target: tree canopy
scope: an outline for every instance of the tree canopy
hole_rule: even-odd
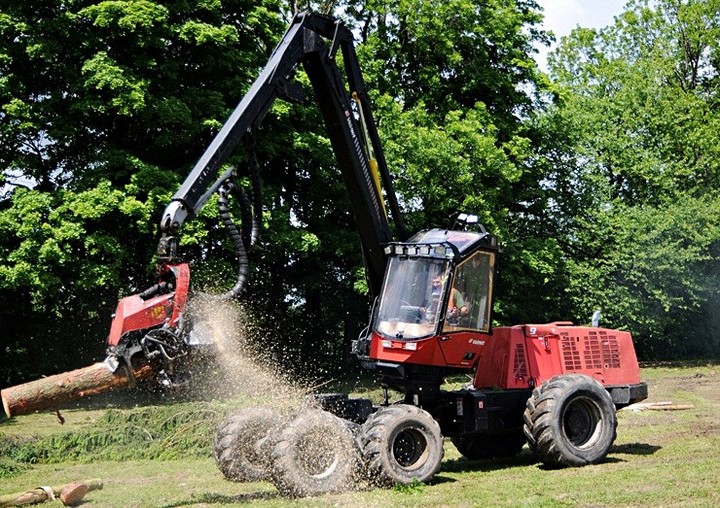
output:
[[[602,30],[576,29],[550,58],[557,102],[539,121],[553,133],[545,152],[553,168],[550,187],[556,191],[554,217],[567,250],[572,283],[567,294],[578,308],[602,307],[611,323],[632,330],[646,356],[685,356],[718,355],[718,342],[715,333],[718,232],[717,193],[720,184],[717,153],[717,104],[719,3],[692,0],[631,1],[612,26]]]
[[[533,60],[535,45],[549,43],[551,35],[541,30],[542,11],[533,0],[346,0],[334,8],[352,28],[388,162],[410,230],[451,225],[457,212],[475,212],[502,243],[500,283],[494,309],[497,324],[562,320],[587,322],[594,309],[602,307],[605,325],[631,330],[642,358],[718,355],[720,342],[714,335],[719,234],[717,112],[719,0],[632,0],[612,26],[599,30],[577,28],[550,57],[550,76],[543,75]],[[152,285],[158,215],[264,64],[292,15],[293,4],[274,0],[183,1],[119,0],[44,0],[2,4],[0,17],[0,320],[2,324],[0,385],[84,365],[102,355],[111,315],[118,298]],[[259,316],[273,316],[262,324],[279,359],[291,367],[332,369],[343,363],[348,343],[366,323],[369,306],[364,291],[361,255],[342,181],[315,105],[277,102],[244,148],[232,156],[237,168],[256,166],[262,179],[262,239],[251,257],[252,270],[243,301]],[[193,263],[193,279],[199,287],[222,287],[234,276],[232,255],[212,201],[184,231],[182,250]]]

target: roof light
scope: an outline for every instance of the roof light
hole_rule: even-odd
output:
[[[479,224],[479,219],[477,215],[473,214],[462,213],[457,216],[455,223],[454,228],[461,226],[463,230],[468,230],[468,226],[475,225]],[[481,224],[480,226],[484,232],[484,228]]]

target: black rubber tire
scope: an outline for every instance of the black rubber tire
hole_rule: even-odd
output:
[[[268,459],[262,457],[258,450],[258,443],[266,437],[272,430],[281,426],[284,420],[278,413],[268,408],[260,407],[246,409],[230,414],[219,426],[214,439],[213,450],[216,465],[227,479],[239,482],[247,482],[264,480],[268,478]]]
[[[617,421],[616,411],[610,395],[600,383],[589,376],[578,374],[568,374],[554,377],[536,388],[527,403],[524,415],[524,432],[530,448],[544,464],[555,467],[562,466],[581,466],[598,463],[605,458],[616,437]]]
[[[526,442],[525,434],[520,430],[519,431],[493,435],[481,434],[473,434],[469,433],[451,438],[452,442],[460,453],[465,457],[470,460],[494,459],[512,457],[520,452]]]
[[[390,486],[396,484],[409,484],[414,481],[427,482],[439,471],[444,453],[443,446],[443,438],[438,424],[429,413],[415,406],[403,404],[397,404],[380,409],[369,417],[362,427],[359,439],[368,481],[379,486]]]
[[[289,497],[299,497],[314,496],[345,491],[354,487],[359,463],[359,451],[350,426],[346,421],[322,410],[313,409],[304,411],[288,424],[273,441],[271,480],[282,495]]]

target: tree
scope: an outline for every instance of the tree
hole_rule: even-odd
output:
[[[545,83],[532,58],[534,43],[549,43],[548,35],[537,28],[543,14],[534,1],[459,1],[373,2],[352,10],[364,42],[360,50],[374,90],[389,160],[411,231],[437,224],[450,226],[459,212],[475,213],[503,245],[501,284],[495,316],[503,323],[545,319],[562,312],[563,304],[551,296],[562,281],[558,250],[545,221],[546,191],[540,186],[545,168],[535,163],[534,143],[539,134],[526,119],[540,105],[533,91],[544,91]]]
[[[541,120],[554,140],[546,145],[546,159],[552,169],[547,184],[554,197],[553,221],[558,225],[572,281],[567,293],[577,311],[588,315],[596,307],[603,307],[609,324],[633,331],[645,357],[718,353],[718,343],[698,331],[710,328],[717,259],[718,236],[715,206],[718,183],[716,83],[718,72],[714,59],[717,53],[718,3],[669,0],[658,2],[631,2],[612,27],[599,31],[577,28],[550,59],[559,99],[557,107]]]
[[[87,364],[89,356],[100,356],[109,316],[118,295],[135,292],[151,284],[156,220],[162,208],[263,65],[286,25],[289,5],[275,1],[184,2],[139,0],[44,2],[0,7],[0,162],[5,185],[0,203],[0,294],[2,322],[9,322],[22,309],[24,327],[3,340],[2,383]],[[532,42],[545,37],[535,29],[541,15],[533,1],[494,0],[490,2],[374,2],[361,11],[353,1],[337,8],[362,35],[360,55],[388,156],[412,229],[450,223],[459,211],[477,212],[501,239],[513,238],[514,227],[541,231],[544,190],[540,189],[525,119],[535,105],[523,86],[532,87],[538,77],[530,56]],[[232,156],[242,184],[250,188],[250,170],[256,165],[262,178],[263,237],[255,252],[245,301],[260,316],[272,316],[273,348],[286,363],[305,368],[320,356],[323,366],[337,364],[349,340],[367,320],[366,299],[356,297],[362,291],[361,258],[344,189],[316,108],[311,101],[294,106],[278,101],[244,148]],[[233,258],[211,201],[198,219],[186,225],[181,248],[193,264],[193,278],[199,289],[217,287],[232,277]],[[554,256],[552,246],[539,241],[540,252],[520,261],[520,267]],[[48,359],[32,372],[22,362],[31,356]],[[537,278],[527,269],[524,284],[532,284]]]
[[[146,285],[151,273],[155,218],[240,93],[250,82],[284,24],[278,3],[231,1],[223,4],[149,1],[61,2],[47,0],[33,3],[11,3],[0,9],[0,160],[4,184],[0,208],[1,240],[0,291],[2,323],[16,322],[13,334],[3,336],[3,382],[86,364],[89,356],[101,354],[110,314],[119,293],[133,292]],[[18,368],[31,356],[39,371]]]

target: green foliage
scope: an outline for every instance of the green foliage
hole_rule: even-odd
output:
[[[118,65],[110,58],[106,52],[99,52],[83,64],[82,71],[87,77],[84,84],[88,91],[106,95],[108,99],[89,104],[90,108],[100,113],[106,113],[111,110],[115,110],[120,116],[130,116],[136,111],[142,109],[145,105],[146,90],[149,83],[143,79],[137,80],[127,78],[128,70]]]
[[[30,464],[19,461],[17,457],[13,456],[14,453],[27,443],[27,438],[12,436],[6,436],[0,433],[0,478],[8,478],[21,473],[31,467]]]
[[[39,437],[22,437],[0,434],[0,449],[3,459],[0,463],[0,477],[10,477],[23,471],[33,464],[58,463],[69,461],[88,462],[103,460],[123,461],[136,459],[157,460],[170,460],[191,457],[209,457],[212,449],[212,437],[223,416],[222,412],[208,404],[194,402],[160,407],[150,406],[130,411],[108,410],[91,426],[76,431]]]
[[[0,296],[24,308],[28,317],[44,313],[53,317],[28,321],[5,349],[25,360],[41,351],[59,360],[58,349],[70,355],[78,338],[69,330],[48,346],[68,316],[86,321],[111,311],[114,296],[143,289],[149,280],[157,216],[212,135],[254,77],[285,26],[280,2],[156,2],[137,0],[39,6],[12,5],[3,8],[3,40],[20,42],[2,47],[0,105],[7,114],[0,123],[0,157],[9,183],[1,211],[5,237]],[[376,115],[411,230],[446,224],[460,211],[475,212],[500,239],[511,240],[518,225],[545,200],[533,164],[532,136],[520,118],[532,110],[532,97],[523,90],[542,87],[531,56],[533,43],[548,40],[536,27],[541,15],[534,1],[461,2],[374,2],[362,11],[348,1],[345,18],[364,36],[358,53],[377,108]],[[315,106],[277,103],[245,152],[231,158],[246,189],[248,166],[257,165],[263,181],[264,234],[253,255],[247,298],[261,315],[272,313],[280,336],[294,339],[271,346],[301,364],[339,363],[346,352],[343,337],[354,337],[367,320],[367,286],[345,190]],[[221,288],[233,280],[236,267],[213,200],[184,230],[181,247],[193,264],[193,281],[201,288]],[[528,270],[519,268],[529,286],[537,278]],[[319,352],[317,333],[329,336]],[[83,365],[82,354],[64,366]],[[88,344],[103,333],[87,331]],[[549,262],[549,254],[538,251],[537,257]],[[308,359],[308,351],[323,357]]]
[[[0,231],[6,239],[0,264],[0,287],[12,290],[28,289],[33,304],[39,309],[49,309],[60,313],[65,302],[57,300],[56,295],[71,281],[80,291],[120,285],[120,272],[126,256],[132,252],[123,248],[114,225],[127,223],[144,227],[149,214],[145,205],[134,197],[112,187],[110,182],[99,182],[97,187],[80,192],[62,190],[52,193],[20,189],[12,195],[10,208],[0,211]]]
[[[711,332],[717,324],[712,308],[716,305],[717,295],[720,230],[719,210],[717,196],[713,193],[698,199],[688,198],[659,207],[632,207],[624,209],[622,215],[610,220],[612,238],[593,259],[576,259],[569,264],[574,277],[568,292],[577,305],[590,315],[594,305],[602,308],[609,322],[633,331],[644,353],[652,357],[683,356],[712,356],[720,344]]]
[[[546,143],[545,155],[551,167],[547,184],[554,197],[553,216],[567,260],[569,279],[567,291],[576,313],[588,316],[594,308],[602,307],[608,325],[624,327],[634,332],[642,357],[664,357],[712,355],[719,351],[713,332],[718,260],[717,188],[720,183],[717,148],[718,116],[714,105],[717,98],[717,2],[678,1],[631,2],[612,27],[600,31],[576,29],[551,58],[551,68],[559,86],[559,103],[540,121],[553,139]]]
[[[417,478],[413,478],[411,482],[407,484],[396,484],[393,489],[396,492],[409,495],[418,495],[422,494],[425,488],[425,484],[417,480]]]
[[[466,112],[452,111],[440,124],[427,114],[423,103],[415,109],[404,111],[389,98],[383,98],[381,105],[389,108],[388,112],[381,109],[384,119],[383,128],[388,140],[385,146],[387,156],[398,173],[397,186],[409,212],[420,212],[423,217],[414,219],[420,224],[443,224],[459,210],[471,210],[479,214],[484,224],[492,231],[498,231],[498,218],[503,216],[502,202],[505,194],[519,178],[522,171],[507,153],[527,141],[517,138],[502,146],[497,145],[498,132],[484,106],[479,104],[475,109]]]
[[[373,1],[360,13],[368,44],[372,51],[372,60],[377,66],[371,76],[381,94],[391,94],[410,110],[424,104],[431,114],[443,117],[451,111],[472,109],[481,102],[491,111],[502,130],[512,130],[518,123],[516,113],[530,106],[529,98],[517,86],[522,83],[529,84],[535,82],[537,69],[531,57],[533,42],[547,41],[547,37],[534,26],[542,19],[535,1],[494,0],[481,2],[469,0],[438,1],[434,0],[395,1]]]
[[[70,3],[43,1],[34,4],[10,3],[0,8],[0,154],[3,187],[0,196],[0,323],[14,323],[13,332],[2,337],[1,385],[85,365],[102,352],[111,313],[119,295],[142,290],[155,281],[151,278],[157,218],[211,135],[255,74],[284,25],[278,2],[157,2],[137,0]]]

